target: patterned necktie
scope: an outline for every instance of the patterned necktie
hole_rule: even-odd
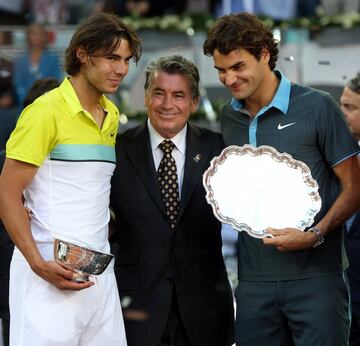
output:
[[[174,229],[175,227],[178,213],[179,201],[178,180],[176,164],[175,160],[171,154],[175,146],[171,140],[163,140],[159,145],[159,147],[164,153],[163,157],[158,168],[157,174],[161,193],[166,209],[167,216],[168,216],[171,228]]]

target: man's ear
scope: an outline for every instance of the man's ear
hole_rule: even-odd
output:
[[[261,56],[261,60],[262,60],[266,63],[268,63],[270,59],[270,51],[269,53],[268,49],[264,48],[262,51]]]
[[[145,91],[144,100],[144,106],[147,107],[148,107],[149,103],[149,90],[147,90]]]
[[[83,46],[79,46],[81,47],[76,48],[76,55],[80,62],[84,64],[87,62],[87,53],[84,47]]]
[[[191,106],[191,113],[194,113],[197,109],[199,104],[200,98],[201,97],[196,97],[194,98],[193,98]]]

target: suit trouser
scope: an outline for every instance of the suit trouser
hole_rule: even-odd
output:
[[[235,333],[237,346],[319,346],[347,346],[350,323],[350,301],[348,285],[343,274],[304,279],[284,281],[256,282],[240,281],[235,293],[237,307]]]
[[[10,325],[9,320],[6,320],[2,319],[2,334],[3,344],[4,346],[8,346],[9,344],[9,331]]]
[[[175,289],[174,287],[172,302],[168,318],[165,329],[160,341],[159,346],[192,346],[187,336],[180,314],[177,300],[176,295]]]
[[[360,316],[357,316],[353,314],[352,317],[350,333],[349,341],[349,345],[352,346],[356,346],[360,345]]]

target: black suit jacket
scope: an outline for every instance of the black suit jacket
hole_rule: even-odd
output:
[[[352,300],[352,308],[353,312],[356,316],[360,317],[360,209],[356,214],[352,224],[349,230],[345,231],[344,241],[345,245],[346,252],[349,262],[349,267],[347,271],[350,285],[351,296]]]
[[[128,131],[118,137],[116,146],[117,164],[112,181],[111,204],[116,216],[117,238],[117,248],[115,268],[120,296],[122,300],[126,333],[129,346],[157,346],[164,331],[172,301],[172,293],[176,292],[180,313],[188,336],[193,346],[226,346],[231,344],[233,339],[233,300],[221,251],[221,225],[214,217],[211,208],[205,200],[205,191],[202,184],[202,175],[209,165],[210,160],[221,152],[223,143],[220,135],[189,124],[186,139],[186,156],[179,214],[176,230],[172,230],[168,222],[157,179],[151,148],[148,130],[145,124]]]

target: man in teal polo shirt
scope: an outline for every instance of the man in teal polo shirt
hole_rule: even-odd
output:
[[[238,345],[275,346],[296,345],[307,346],[312,345],[347,346],[349,327],[349,294],[343,275],[347,262],[343,255],[342,225],[359,205],[359,166],[356,155],[360,151],[357,142],[353,140],[338,106],[328,94],[289,82],[280,71],[275,70],[278,48],[271,32],[255,16],[245,13],[239,14],[221,17],[210,31],[203,47],[206,55],[212,56],[221,82],[232,91],[233,99],[224,106],[221,115],[221,126],[226,145],[239,145],[250,144],[254,146],[269,145],[281,152],[288,152],[294,159],[304,161],[310,168],[313,178],[317,180],[322,201],[322,207],[309,231],[305,232],[293,228],[269,229],[274,238],[256,239],[243,232],[239,234],[238,246],[239,258],[239,284],[236,290],[237,309],[236,324],[236,341]]]

